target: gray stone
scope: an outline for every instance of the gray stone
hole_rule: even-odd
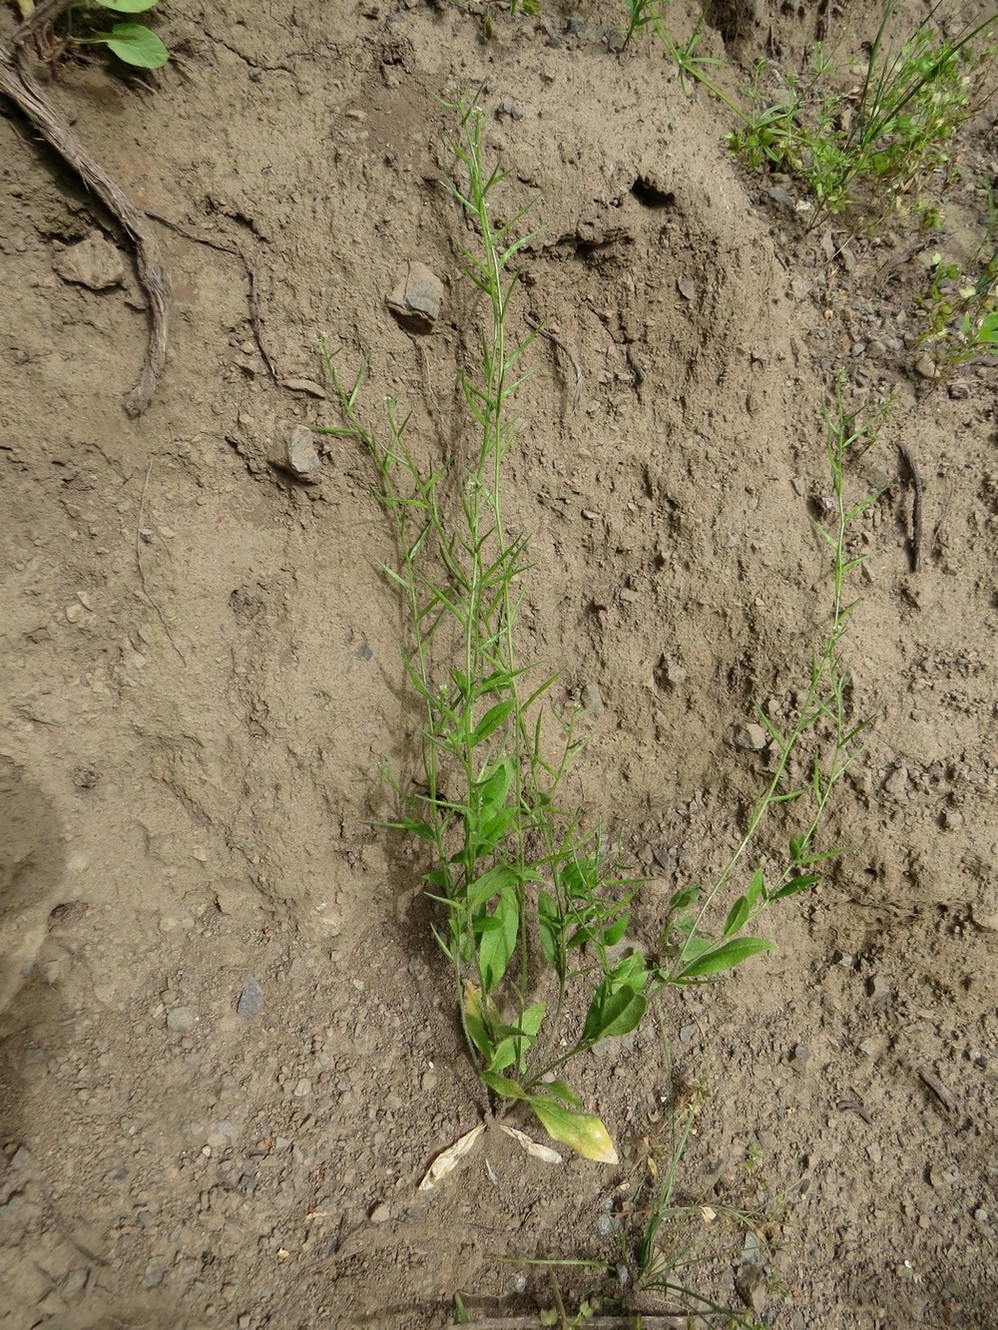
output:
[[[423,333],[431,331],[439,315],[444,293],[443,283],[426,265],[418,261],[409,261],[406,272],[386,299],[387,307],[400,323],[410,331]]]
[[[310,484],[316,483],[321,477],[321,460],[315,447],[315,436],[307,426],[297,426],[292,431],[287,441],[284,462],[286,470],[297,479]]]
[[[167,1028],[172,1031],[179,1032],[189,1031],[194,1025],[197,1019],[194,1012],[190,1007],[180,1006],[174,1008],[168,1012],[166,1019]]]
[[[83,240],[71,246],[56,256],[53,266],[56,272],[64,281],[81,285],[96,291],[102,290],[122,284],[125,274],[124,264],[121,254],[113,245],[97,232],[93,232]]]
[[[303,393],[323,400],[327,398],[327,394],[321,385],[310,379],[298,377],[290,377],[281,380],[281,386],[291,391]],[[240,423],[245,424],[245,420],[241,418]]]
[[[30,1152],[26,1146],[21,1143],[17,1148],[10,1160],[10,1167],[16,1169],[21,1169],[26,1167],[30,1162],[32,1157]]]
[[[767,731],[760,724],[749,723],[737,727],[734,732],[733,741],[736,747],[751,751],[760,751],[766,748],[768,741]]]
[[[242,989],[236,1005],[237,1015],[244,1019],[251,1019],[260,1014],[264,1005],[264,993],[259,984],[252,975],[246,975],[244,979]]]
[[[990,889],[986,888],[978,898],[970,904],[970,913],[974,925],[980,929],[989,932],[998,932],[998,886]]]
[[[588,682],[581,688],[581,701],[585,710],[594,717],[600,717],[604,712],[604,702],[598,685],[594,682]]]
[[[762,1313],[767,1301],[766,1277],[762,1268],[756,1264],[745,1264],[740,1267],[735,1276],[735,1287],[744,1304],[757,1314]]]

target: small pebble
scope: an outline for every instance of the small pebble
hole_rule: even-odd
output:
[[[251,1019],[260,1014],[264,1005],[264,992],[253,976],[247,975],[244,979],[242,989],[236,1005],[236,1012],[242,1019]]]
[[[21,1169],[27,1166],[31,1160],[31,1154],[27,1147],[22,1144],[18,1146],[10,1161],[10,1167],[16,1169]]]
[[[291,432],[286,445],[285,469],[297,479],[309,484],[314,484],[321,479],[321,460],[315,447],[315,435],[307,426],[297,426]]]
[[[192,1029],[196,1021],[195,1013],[190,1007],[178,1006],[169,1011],[166,1018],[166,1025],[169,1030],[177,1032],[184,1032]]]
[[[391,1216],[390,1207],[383,1202],[376,1205],[370,1213],[369,1217],[371,1224],[381,1224],[387,1222]]]
[[[734,746],[751,751],[760,751],[766,748],[768,741],[767,731],[760,725],[751,723],[736,727],[733,738]]]
[[[594,717],[602,716],[605,708],[603,699],[598,685],[594,682],[587,682],[582,687],[580,696],[583,708]]]

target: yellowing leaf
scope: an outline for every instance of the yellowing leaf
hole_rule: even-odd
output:
[[[543,1161],[550,1164],[560,1164],[562,1160],[561,1156],[551,1148],[533,1141],[527,1134],[516,1128],[499,1123],[500,1129],[516,1141],[526,1153]]]
[[[550,1136],[585,1158],[598,1162],[618,1164],[618,1157],[613,1143],[600,1119],[592,1115],[573,1112],[539,1096],[530,1096],[529,1102],[535,1114]]]
[[[471,1150],[484,1129],[484,1125],[480,1124],[457,1140],[454,1144],[443,1151],[432,1162],[428,1171],[419,1185],[419,1190],[430,1191],[444,1178],[452,1172],[462,1157]]]
[[[483,996],[480,988],[466,979],[464,983],[464,1000],[465,1010],[468,1015],[483,1021],[487,1020],[496,1024],[500,1023],[500,1015],[498,1007],[492,998],[487,995]]]

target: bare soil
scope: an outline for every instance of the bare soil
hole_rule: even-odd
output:
[[[665,1235],[687,1258],[681,1281],[742,1312],[753,1291],[761,1324],[814,1330],[995,1325],[998,827],[995,369],[973,364],[936,385],[915,374],[914,297],[926,287],[928,250],[902,219],[867,240],[808,220],[725,154],[726,113],[706,94],[688,95],[648,35],[617,54],[623,4],[496,18],[492,40],[456,5],[163,0],[159,29],[175,56],[155,80],[67,60],[46,93],[95,156],[156,223],[176,287],[168,367],[148,413],[134,421],[121,408],[140,366],[146,320],[126,238],[9,106],[0,120],[0,468],[2,707],[0,714],[0,1326],[92,1327],[443,1327],[459,1290],[474,1318],[523,1316],[553,1301],[549,1272],[522,1259],[622,1261],[649,1150],[667,1149],[690,1085],[706,1095],[677,1184],[676,1202],[707,1204]],[[601,699],[571,792],[652,878],[641,917],[651,931],[676,883],[705,880],[725,860],[764,774],[765,758],[732,742],[758,701],[785,715],[802,684],[829,605],[827,558],[811,527],[829,490],[821,409],[841,368],[850,404],[899,398],[855,484],[887,487],[860,530],[867,565],[848,643],[854,711],[876,722],[821,842],[848,848],[823,885],[770,916],[779,953],[661,1010],[669,1058],[654,1027],[585,1062],[574,1079],[619,1142],[620,1167],[534,1161],[493,1127],[455,1175],[429,1195],[416,1189],[431,1157],[483,1117],[419,886],[420,863],[372,824],[392,808],[379,772],[408,763],[398,602],[373,565],[392,551],[360,450],[329,439],[318,484],[304,485],[276,465],[296,424],[338,424],[314,345],[326,335],[348,372],[370,362],[369,408],[397,396],[414,412],[410,438],[427,461],[462,447],[470,428],[455,377],[473,354],[482,312],[454,254],[465,224],[439,185],[454,124],[434,96],[484,85],[489,147],[510,167],[509,206],[539,199],[510,329],[524,336],[530,314],[555,330],[583,373],[582,402],[567,355],[538,339],[505,501],[535,567],[522,622],[524,652],[561,674],[558,701]],[[766,52],[797,69],[814,43],[819,11],[762,5],[706,40],[733,90]],[[986,213],[982,181],[998,174],[993,103],[965,131],[942,244],[964,247]],[[430,266],[446,289],[432,332],[404,329],[385,303],[411,259]],[[66,250],[91,235],[121,251],[123,281],[98,290],[66,279]],[[634,1294],[598,1268],[559,1271],[567,1305],[598,1289],[607,1315]],[[853,5],[819,13],[848,54],[878,17]],[[902,442],[924,481],[921,564],[912,572],[912,487]]]

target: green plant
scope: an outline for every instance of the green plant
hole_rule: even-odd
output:
[[[467,175],[467,185],[448,184],[453,197],[474,223],[479,248],[462,252],[470,276],[486,298],[490,318],[481,335],[479,375],[461,377],[464,396],[479,433],[466,472],[456,462],[421,472],[405,438],[406,421],[389,405],[387,441],[362,423],[356,411],[364,373],[346,390],[329,355],[326,362],[352,436],[364,441],[378,469],[378,497],[393,526],[401,564],[383,570],[407,601],[414,638],[405,654],[406,675],[422,711],[415,725],[420,748],[421,788],[394,826],[428,843],[434,862],[424,879],[446,916],[437,938],[452,967],[464,1030],[480,1079],[499,1099],[525,1101],[551,1136],[592,1159],[616,1159],[612,1144],[600,1120],[582,1112],[576,1095],[553,1072],[603,1039],[634,1028],[645,1008],[635,964],[614,961],[610,952],[628,926],[627,906],[635,888],[599,834],[582,831],[579,816],[566,816],[557,808],[557,790],[576,746],[570,717],[561,719],[558,741],[548,747],[543,702],[555,678],[527,684],[535,669],[518,661],[514,633],[527,567],[524,541],[506,536],[501,497],[501,467],[519,432],[508,408],[523,380],[518,367],[533,338],[509,347],[505,328],[517,281],[511,265],[531,237],[516,234],[530,206],[494,225],[490,202],[506,177],[498,168],[487,173],[480,158],[484,114],[474,106],[456,105],[462,136],[454,150]],[[578,984],[593,990],[582,1027],[566,1053],[554,1049],[568,990]],[[535,997],[533,965],[544,962],[556,979],[553,995]]]
[[[809,888],[819,879],[814,867],[829,856],[812,846],[831,791],[844,774],[862,726],[847,723],[846,680],[836,655],[850,609],[843,601],[844,576],[861,560],[846,557],[846,527],[866,505],[845,506],[842,469],[857,435],[838,434],[828,453],[834,467],[838,526],[824,535],[833,551],[834,588],[831,627],[815,661],[798,719],[785,734],[764,716],[776,754],[775,773],[754,807],[745,835],[711,889],[686,888],[673,895],[658,943],[649,953],[626,945],[631,905],[640,885],[597,831],[585,830],[581,809],[567,814],[558,803],[563,777],[578,746],[570,715],[559,715],[548,702],[555,679],[518,657],[516,628],[529,569],[525,539],[507,535],[502,503],[503,465],[519,434],[510,405],[524,380],[523,360],[533,338],[509,345],[506,327],[518,280],[512,265],[532,237],[519,231],[532,205],[517,209],[501,224],[493,220],[506,174],[482,163],[483,112],[472,103],[451,105],[462,135],[452,146],[466,179],[447,188],[472,225],[474,248],[460,250],[468,275],[483,296],[487,317],[478,342],[478,371],[460,378],[475,432],[469,455],[423,468],[407,441],[408,418],[388,401],[385,438],[359,416],[365,369],[347,386],[328,347],[323,354],[345,423],[327,432],[362,442],[376,465],[377,497],[390,523],[398,560],[381,568],[406,605],[410,636],[403,653],[407,681],[419,711],[412,723],[420,770],[413,793],[394,785],[402,810],[390,825],[426,845],[431,860],[423,880],[442,913],[436,937],[450,965],[467,1047],[480,1080],[498,1104],[524,1103],[551,1136],[589,1159],[616,1161],[614,1146],[601,1119],[585,1111],[561,1070],[602,1041],[637,1029],[653,996],[667,987],[702,983],[773,946],[749,931],[767,906]],[[780,871],[767,875],[759,863],[746,888],[719,918],[715,911],[768,815],[780,805],[811,800]],[[827,742],[826,761],[816,753],[803,788],[785,788],[806,737]]]
[[[670,1300],[673,1317],[678,1303],[685,1325],[725,1326],[732,1330],[760,1330],[760,1324],[753,1316],[719,1304],[692,1287],[710,1270],[730,1265],[734,1253],[744,1249],[744,1234],[752,1230],[766,1247],[771,1245],[770,1235],[784,1213],[786,1196],[775,1197],[762,1209],[729,1204],[711,1191],[694,1200],[681,1197],[679,1181],[689,1141],[704,1100],[698,1089],[663,1130],[669,1134],[668,1145],[646,1137],[641,1177],[632,1198],[618,1200],[614,1215],[606,1214],[606,1232],[616,1232],[616,1252],[612,1258],[534,1259],[522,1263],[546,1269],[554,1295],[555,1310],[541,1316],[542,1324],[576,1324],[565,1316],[555,1270],[590,1270],[599,1282],[589,1285],[588,1296],[580,1302],[580,1311],[603,1306],[619,1311],[600,1324],[641,1326],[656,1323],[662,1309],[649,1305],[663,1295]]]
[[[644,1294],[662,1294],[680,1301],[689,1324],[718,1325],[718,1316],[724,1316],[726,1326],[752,1330],[760,1324],[752,1316],[721,1306],[690,1287],[689,1277],[720,1258],[729,1263],[731,1238],[736,1235],[739,1248],[745,1230],[763,1231],[769,1224],[765,1217],[704,1197],[692,1202],[679,1200],[678,1185],[686,1150],[701,1103],[696,1095],[678,1123],[673,1122],[673,1139],[667,1152],[652,1147],[623,1235],[622,1261],[614,1274],[629,1290],[628,1302],[633,1306]]]
[[[688,93],[692,82],[699,83],[718,99],[746,126],[751,122],[743,108],[718,85],[709,72],[713,68],[721,66],[723,62],[716,58],[696,54],[703,39],[702,21],[697,23],[690,37],[684,43],[678,40],[666,23],[663,0],[627,0],[628,24],[624,40],[624,48],[638,31],[649,29],[661,40],[677,69],[681,88]]]
[[[977,48],[998,21],[995,14],[950,39],[934,30],[939,4],[918,26],[911,38],[893,52],[886,49],[893,4],[886,4],[857,87],[844,92],[835,87],[837,72],[827,51],[819,43],[811,59],[812,78],[803,82],[777,72],[782,86],[775,97],[765,99],[760,90],[761,76],[774,68],[763,61],[756,69],[752,98],[756,109],[750,111],[722,89],[711,71],[722,62],[697,54],[703,33],[699,23],[686,43],[676,40],[665,21],[663,0],[627,0],[629,21],[625,41],[646,28],[656,33],[676,66],[683,88],[695,80],[721,101],[738,120],[738,128],[727,135],[729,147],[754,167],[769,165],[791,173],[807,187],[814,215],[837,214],[857,205],[881,217],[913,199],[925,225],[938,224],[938,205],[922,197],[926,181],[942,171],[942,190],[952,169],[953,136],[974,111],[978,93],[995,51]]]
[[[79,4],[72,5],[66,14],[67,29],[64,40],[67,44],[84,45],[102,44],[119,59],[132,66],[151,70],[161,68],[169,58],[169,52],[159,37],[143,24],[128,22],[115,22],[108,32],[95,27],[97,9],[122,14],[133,15],[147,12],[155,6],[157,0],[84,0]],[[73,24],[82,20],[83,29],[74,31]]]
[[[945,261],[940,253],[933,255],[931,287],[928,294],[919,303],[927,326],[919,341],[929,350],[938,371],[951,370],[983,356],[998,355],[998,247],[985,262],[977,264],[977,271],[966,274],[959,264]]]
[[[496,10],[506,9],[512,17],[519,13],[529,16],[536,16],[540,11],[540,0],[484,0],[484,4],[480,12],[482,31],[486,39],[491,38],[494,31]]]
[[[762,107],[738,130],[729,135],[730,146],[753,166],[769,163],[796,176],[809,190],[818,214],[837,214],[857,205],[877,218],[898,210],[913,200],[925,224],[938,224],[938,205],[921,197],[930,178],[941,172],[940,193],[952,168],[953,137],[975,108],[975,93],[994,51],[975,52],[975,45],[998,21],[995,14],[950,39],[934,29],[938,6],[918,25],[912,37],[892,53],[886,46],[893,5],[886,4],[857,88],[843,93],[828,77],[835,72],[828,54],[819,45],[812,60],[813,79],[803,85],[785,77],[783,90],[773,103]]]

